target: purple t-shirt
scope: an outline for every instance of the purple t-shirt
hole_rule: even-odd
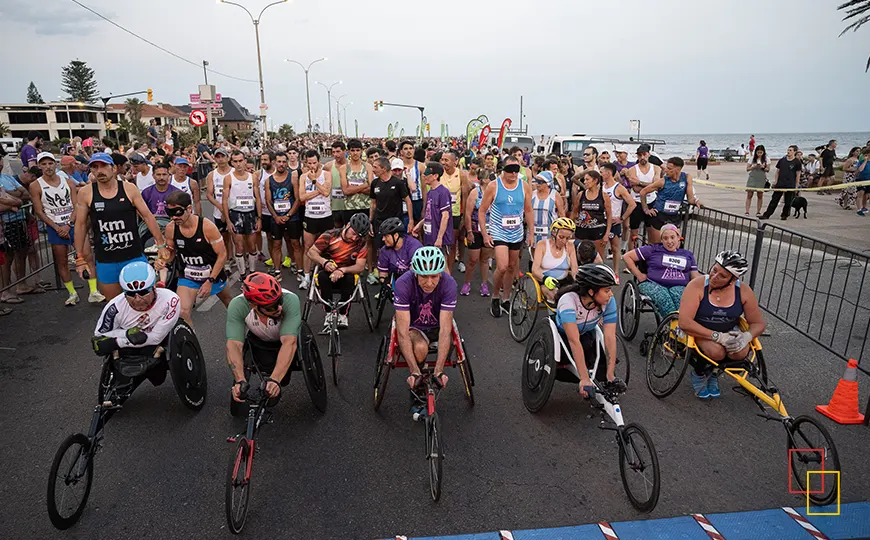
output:
[[[166,210],[166,199],[170,193],[180,190],[170,184],[167,187],[166,191],[160,192],[155,184],[143,190],[141,194],[147,206],[155,217],[168,217]]]
[[[422,244],[416,239],[410,236],[403,237],[402,247],[398,250],[389,248],[385,245],[379,250],[378,261],[378,271],[383,274],[393,273],[397,276],[403,275],[410,267],[411,258],[418,248],[422,247]]]
[[[36,148],[28,144],[26,144],[21,148],[20,153],[20,157],[22,164],[25,169],[29,167],[29,161],[36,161],[37,156],[38,152]]]
[[[704,159],[708,158],[708,155],[709,151],[707,146],[699,146],[697,150],[699,159],[700,158],[704,158]]]
[[[448,212],[448,219],[451,219],[450,215],[452,207],[451,194],[448,188],[440,184],[434,189],[430,190],[427,194],[426,205],[424,209],[424,223],[423,227],[424,235],[424,245],[431,246],[435,244],[442,220],[444,211]],[[453,227],[452,223],[448,223],[443,238],[442,246],[448,246],[454,243]]]
[[[653,282],[666,287],[677,286],[685,286],[690,282],[690,271],[697,271],[697,266],[693,255],[690,251],[680,248],[673,252],[667,251],[662,244],[649,244],[635,250],[639,260],[645,261],[647,265],[647,276]]]
[[[413,272],[406,272],[396,282],[394,292],[394,305],[396,311],[410,311],[411,320],[410,327],[426,331],[439,326],[440,314],[441,310],[450,311],[455,311],[457,296],[457,285],[454,279],[446,272],[442,272],[438,285],[432,293],[426,294],[417,283],[416,276]]]

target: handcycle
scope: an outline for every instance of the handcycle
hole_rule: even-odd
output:
[[[394,275],[391,271],[380,285],[380,289],[376,299],[376,312],[374,320],[374,327],[377,328],[381,322],[386,305],[394,303],[394,292],[393,287]]]
[[[514,281],[510,297],[510,307],[509,318],[511,335],[515,341],[522,342],[526,340],[537,322],[539,312],[543,311],[549,314],[554,312],[555,307],[544,298],[541,286],[529,270]]]
[[[770,381],[760,341],[756,338],[751,341],[749,358],[742,360],[713,361],[700,350],[694,338],[684,333],[678,326],[678,313],[671,313],[661,321],[653,335],[647,358],[647,385],[654,396],[661,399],[673,393],[680,383],[692,359],[696,355],[710,363],[714,368],[711,376],[728,375],[738,383],[734,390],[752,398],[762,411],[758,416],[767,420],[780,420],[787,433],[787,445],[790,456],[791,470],[802,492],[807,492],[807,470],[840,471],[840,465],[838,453],[830,434],[823,425],[810,416],[791,417],[786,410],[777,387]],[[821,492],[811,489],[808,496],[815,505],[831,504],[837,496],[836,482],[828,482],[830,489],[826,491],[823,477]],[[748,324],[742,317],[739,322],[740,331],[748,330]],[[809,469],[811,463],[819,464],[819,469]],[[769,413],[767,408],[775,411],[775,415]]]
[[[322,304],[328,308],[326,316],[329,323],[329,328],[322,332],[328,335],[328,354],[331,358],[333,382],[337,387],[338,381],[338,375],[337,368],[338,358],[341,354],[341,345],[338,324],[338,314],[341,309],[353,302],[360,302],[369,329],[372,333],[376,327],[373,322],[369,297],[358,275],[354,275],[354,292],[347,301],[337,301],[333,298],[324,299],[319,290],[319,273],[321,267],[317,265],[314,270],[314,278],[303,308],[302,319],[307,322],[312,305],[316,302]]]
[[[278,401],[271,400],[265,392],[265,386],[271,379],[262,373],[254,359],[254,347],[272,345],[261,342],[252,346],[247,338],[243,347],[246,378],[250,378],[250,374],[256,374],[261,383],[251,391],[250,383],[241,384],[240,395],[249,405],[245,432],[227,438],[227,442],[234,443],[236,447],[228,465],[225,490],[225,511],[228,527],[232,533],[239,534],[245,525],[250,499],[253,460],[257,449],[256,438],[262,424],[271,423],[272,413],[269,409]],[[296,356],[291,364],[291,369],[282,381],[274,381],[284,387],[289,383],[291,371],[302,371],[311,400],[318,411],[325,412],[327,403],[326,384],[316,342],[313,334],[307,324],[302,322]],[[231,414],[238,417],[241,413],[242,405],[231,398]],[[275,355],[280,348],[280,344],[273,348]]]
[[[55,455],[51,466],[47,489],[47,507],[50,520],[55,527],[62,530],[70,528],[80,519],[89,496],[92,484],[94,456],[102,446],[104,428],[108,420],[118,412],[140,384],[147,379],[152,379],[157,386],[165,380],[166,371],[170,372],[176,392],[185,407],[197,411],[203,407],[207,393],[207,379],[206,368],[200,345],[191,327],[180,319],[163,344],[138,350],[132,349],[117,351],[104,358],[98,387],[97,404],[94,408],[88,434],[78,433],[70,435],[62,442]]]
[[[625,392],[625,386],[595,379],[603,377],[602,362],[606,362],[604,351],[604,335],[600,326],[596,326],[591,340],[583,349],[591,361],[594,352],[594,363],[589,371],[594,387],[592,393],[593,407],[600,410],[602,418],[599,428],[614,431],[619,455],[619,465],[622,484],[632,506],[642,512],[651,512],[658,502],[660,490],[660,471],[656,451],[650,436],[642,426],[636,423],[625,424],[618,398],[620,394]],[[525,406],[531,413],[537,413],[545,406],[556,380],[578,385],[580,381],[579,372],[565,337],[551,316],[538,323],[526,344],[521,377],[523,400]],[[616,375],[627,384],[630,373],[628,351],[623,341],[617,336],[617,354]],[[605,425],[605,419],[609,420],[614,426]]]
[[[435,406],[441,387],[437,380],[432,376],[436,360],[431,356],[437,354],[438,343],[434,342],[429,345],[428,356],[425,364],[422,368],[423,376],[420,386],[412,391],[415,400],[426,405],[425,426],[425,447],[430,485],[430,495],[434,501],[438,501],[441,493],[442,465],[443,458],[441,429]],[[374,387],[374,407],[376,412],[381,406],[391,371],[395,368],[407,368],[407,362],[402,358],[399,348],[395,318],[393,318],[390,331],[387,336],[383,336],[377,353]],[[470,406],[474,406],[474,378],[470,360],[467,354],[464,341],[459,334],[457,325],[454,319],[451,335],[451,348],[445,367],[458,367],[462,378],[466,397]],[[418,390],[425,387],[425,392]]]

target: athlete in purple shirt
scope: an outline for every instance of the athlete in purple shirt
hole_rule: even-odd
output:
[[[413,254],[423,245],[416,239],[406,235],[406,228],[400,218],[390,218],[381,223],[379,230],[384,245],[380,248],[378,256],[378,272],[382,282],[392,273],[396,279],[409,270]]]
[[[150,210],[155,217],[168,217],[166,210],[166,199],[173,191],[179,191],[179,189],[171,185],[168,164],[164,163],[159,163],[153,167],[153,175],[155,183],[142,191],[142,195],[143,199]]]
[[[423,175],[423,179],[428,188],[423,212],[424,218],[421,223],[423,231],[423,244],[427,246],[435,246],[441,248],[446,248],[454,245],[454,233],[451,218],[452,203],[450,190],[439,182],[439,173],[443,173],[443,167],[436,163],[428,163]],[[443,225],[445,229],[439,241],[439,234]]]

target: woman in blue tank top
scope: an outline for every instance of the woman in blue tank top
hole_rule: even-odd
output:
[[[649,217],[648,227],[649,243],[659,243],[661,239],[660,232],[663,225],[669,223],[679,226],[682,218],[680,209],[684,199],[688,199],[689,204],[703,206],[695,196],[693,188],[692,177],[688,174],[682,171],[685,162],[679,157],[671,157],[662,169],[662,177],[657,179],[642,190],[640,195],[642,208]],[[658,192],[652,208],[647,207],[646,195],[653,192]]]
[[[679,312],[679,326],[682,331],[694,337],[698,347],[703,354],[717,362],[728,359],[738,361],[746,359],[750,353],[749,343],[764,331],[766,325],[754,293],[749,286],[739,280],[748,269],[748,263],[740,253],[733,251],[724,251],[718,254],[709,276],[701,276],[692,280],[683,292]],[[690,375],[694,393],[698,398],[707,399],[719,396],[718,380],[712,373],[713,367],[696,353],[691,356],[693,370]],[[748,324],[747,330],[740,329],[741,316]]]

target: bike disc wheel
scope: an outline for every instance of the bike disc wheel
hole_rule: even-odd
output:
[[[233,534],[239,534],[245,525],[250,498],[251,484],[250,478],[246,480],[247,469],[251,460],[249,443],[246,439],[241,438],[230,460],[227,473],[226,483],[225,508],[228,527]]]
[[[88,499],[92,483],[93,473],[93,457],[90,453],[90,442],[84,434],[78,433],[67,437],[58,448],[51,466],[47,490],[47,508],[50,520],[57,529],[64,530],[74,525],[80,518]]]
[[[440,498],[441,494],[442,472],[442,464],[443,458],[441,432],[437,412],[428,417],[427,426],[427,461],[429,472],[430,494],[433,500],[437,502]]]
[[[841,471],[838,453],[830,434],[825,427],[813,418],[808,416],[798,416],[789,427],[788,444],[792,472],[801,492],[805,494],[809,488],[809,498],[815,505],[825,505],[833,503],[836,499],[839,490],[838,481],[833,474],[814,474],[810,476],[811,483],[807,487],[807,471]],[[821,487],[815,489],[816,484]]]
[[[538,311],[537,293],[533,283],[530,277],[522,277],[515,285],[511,293],[509,313],[510,331],[514,340],[521,343],[527,339],[534,326],[537,319]]]
[[[658,398],[666,397],[675,391],[683,377],[688,366],[688,357],[691,352],[685,347],[685,341],[681,339],[671,324],[676,325],[677,315],[672,313],[662,320],[651,338],[650,348],[647,354],[646,371],[646,376],[648,387],[653,395]]]
[[[649,512],[654,509],[658,501],[660,490],[660,472],[656,452],[651,439],[648,434],[639,424],[628,424],[621,429],[621,435],[617,435],[619,446],[620,473],[624,489],[633,507],[642,512]]]
[[[635,337],[639,326],[640,307],[639,292],[634,282],[630,281],[624,287],[621,295],[620,310],[618,321],[618,327],[621,335],[625,340],[630,341]]]
[[[389,336],[383,336],[379,348],[376,363],[376,375],[374,387],[374,407],[377,411],[382,403],[388,382],[391,369],[391,366],[386,363],[387,357],[389,350]]]

